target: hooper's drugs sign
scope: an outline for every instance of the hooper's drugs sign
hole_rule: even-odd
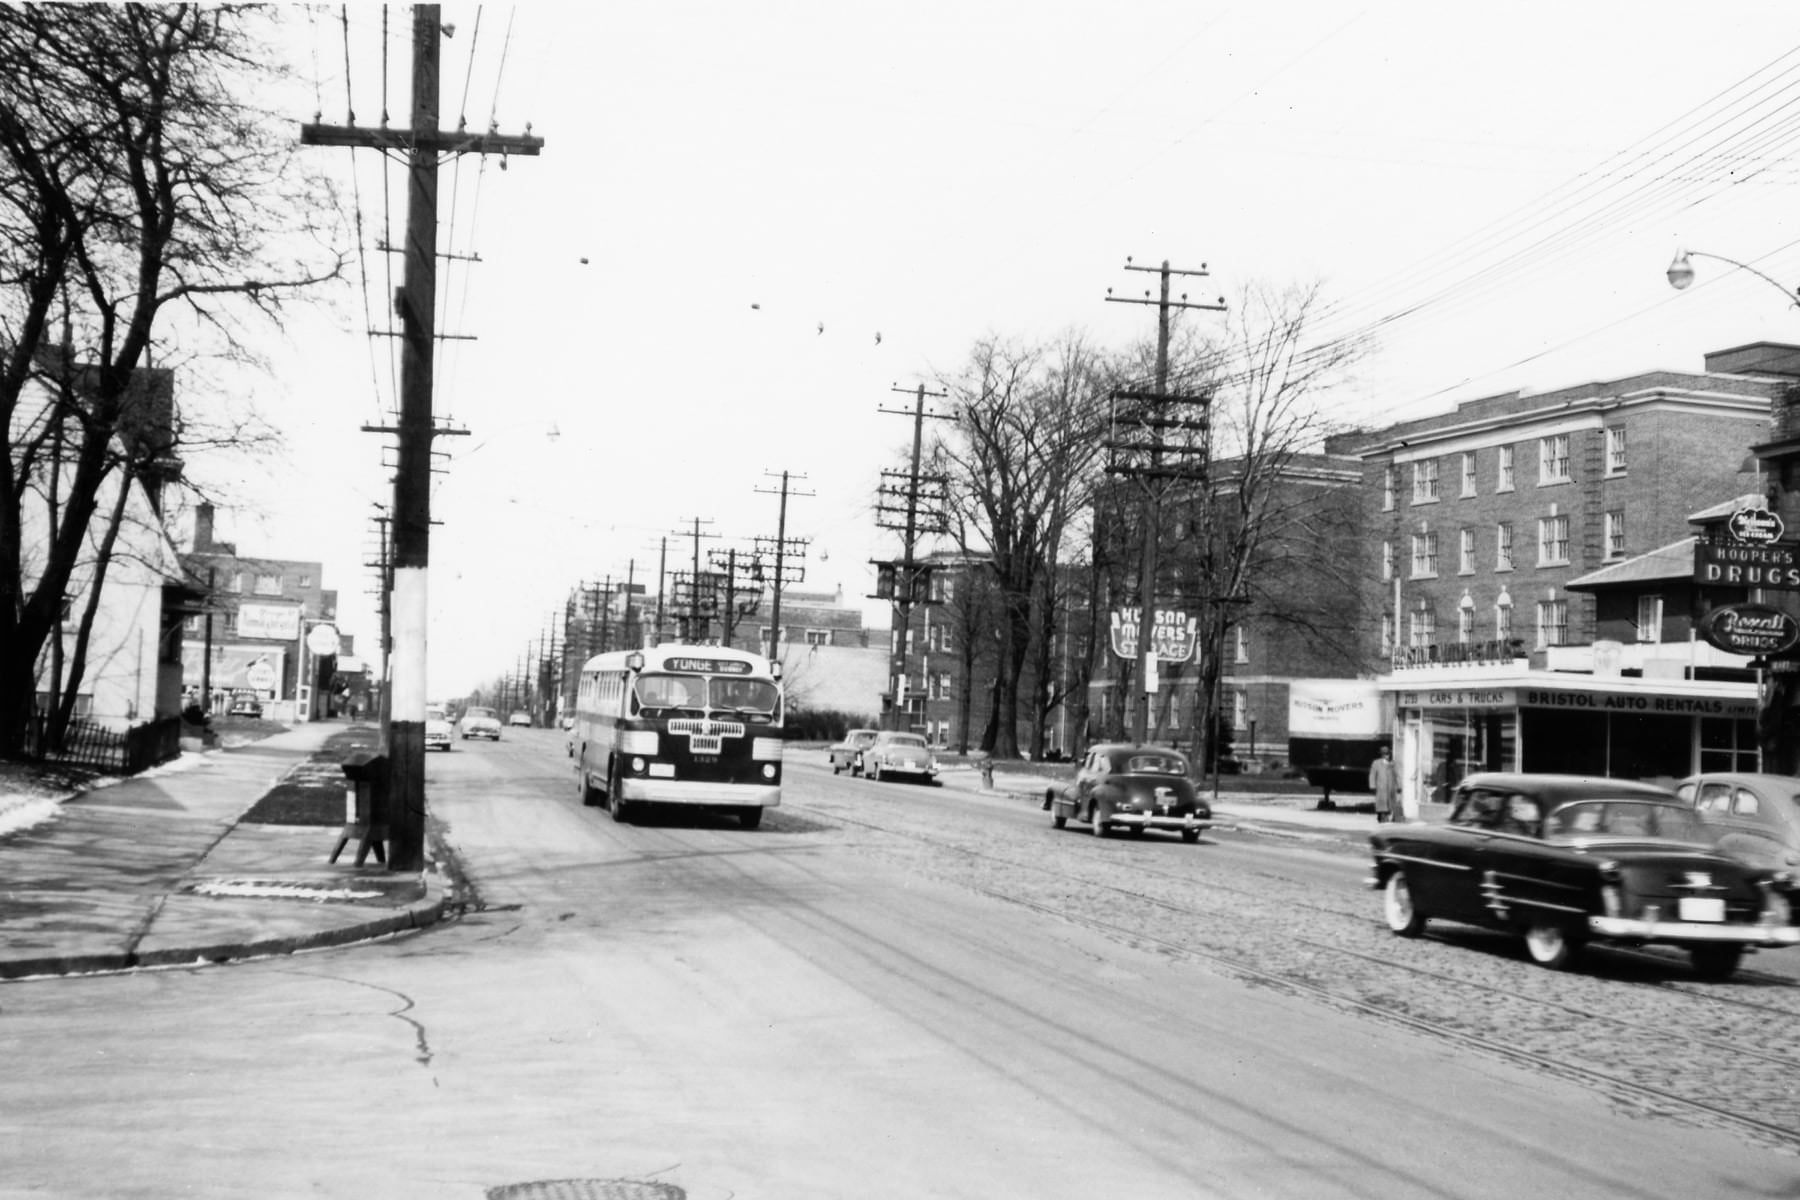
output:
[[[1787,540],[1758,544],[1698,537],[1695,542],[1694,579],[1697,584],[1730,587],[1758,587],[1767,589],[1800,591],[1800,542]]]

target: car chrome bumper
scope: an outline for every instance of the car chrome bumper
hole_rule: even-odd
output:
[[[1591,933],[1602,937],[1648,941],[1734,943],[1763,946],[1783,946],[1800,944],[1800,927],[1791,926],[1722,924],[1670,921],[1649,921],[1625,918],[1590,916],[1588,926]]]
[[[1114,812],[1107,819],[1108,824],[1117,827],[1132,826],[1150,829],[1178,831],[1207,829],[1216,823],[1210,818],[1199,818],[1177,817],[1135,813]]]

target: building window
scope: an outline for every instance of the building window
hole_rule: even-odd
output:
[[[313,587],[313,577],[309,574],[302,574],[297,577],[296,587],[304,589]]]
[[[1623,509],[1605,513],[1605,556],[1610,559],[1622,558],[1625,554],[1625,515]]]
[[[1438,500],[1438,479],[1439,465],[1437,459],[1419,460],[1413,464],[1413,504],[1434,502]]]
[[[252,587],[252,578],[247,572],[239,572],[235,577],[234,591],[240,595],[250,594]]]
[[[1540,438],[1540,484],[1549,484],[1569,481],[1569,435],[1561,434]]]
[[[1382,569],[1381,578],[1385,581],[1391,581],[1394,575],[1395,568],[1394,559],[1394,543],[1390,540],[1385,540],[1382,544]]]
[[[1713,718],[1704,716],[1700,721],[1700,752],[1699,770],[1705,772],[1755,772],[1761,769],[1757,746],[1755,719]]]
[[[1394,617],[1390,614],[1384,613],[1381,618],[1381,653],[1385,656],[1391,655],[1395,649],[1394,638]]]
[[[1659,643],[1662,639],[1663,607],[1663,598],[1659,595],[1640,595],[1637,600],[1636,640],[1641,643]]]
[[[1231,704],[1232,720],[1234,728],[1239,729],[1247,728],[1249,709],[1247,692],[1234,688],[1231,692]]]
[[[1247,634],[1245,628],[1241,625],[1234,628],[1234,651],[1235,663],[1244,664],[1250,662],[1247,643]]]
[[[1498,447],[1497,491],[1505,492],[1514,490],[1514,447],[1509,444]]]
[[[1414,648],[1423,648],[1432,645],[1435,640],[1435,613],[1428,609],[1421,609],[1409,614],[1409,645]]]
[[[1473,574],[1475,570],[1475,535],[1473,529],[1465,528],[1460,531],[1459,538],[1459,574]]]
[[[1539,519],[1539,565],[1556,565],[1567,564],[1569,560],[1569,525],[1567,515],[1556,515]]]
[[[1514,569],[1513,551],[1514,529],[1512,522],[1501,522],[1496,527],[1496,571],[1510,571]]]
[[[1512,614],[1512,605],[1509,597],[1503,593],[1496,603],[1495,612],[1495,639],[1504,642],[1510,641],[1513,635]]]
[[[282,579],[278,573],[263,573],[257,575],[255,581],[255,594],[261,596],[278,596],[282,594]]]
[[[1427,532],[1412,535],[1412,578],[1435,577],[1437,573],[1437,536],[1435,532]]]
[[[804,633],[806,646],[827,646],[831,644],[831,630],[807,629]]]
[[[1465,595],[1460,604],[1458,614],[1458,643],[1466,644],[1474,640],[1475,620],[1475,607],[1471,598]]]
[[[1461,456],[1462,469],[1461,490],[1461,496],[1468,497],[1476,495],[1476,454],[1472,452],[1464,452]]]
[[[934,629],[939,642],[938,650],[949,652],[954,650],[954,641],[953,630],[948,626],[935,626]]]
[[[1396,504],[1396,469],[1394,465],[1390,464],[1383,469],[1383,511],[1392,511]]]
[[[1607,474],[1614,475],[1626,473],[1626,431],[1622,426],[1606,429]]]
[[[1559,600],[1539,601],[1537,608],[1537,647],[1542,648],[1567,644],[1567,602]]]

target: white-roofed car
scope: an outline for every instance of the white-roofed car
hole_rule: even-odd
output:
[[[508,718],[508,726],[529,728],[532,724],[532,718],[527,710],[514,710]]]
[[[862,775],[876,781],[898,777],[910,778],[934,785],[938,783],[938,766],[933,752],[922,735],[896,731],[881,731],[862,753]]]
[[[461,737],[465,740],[478,737],[496,741],[500,740],[502,727],[494,709],[472,705],[463,713],[460,724]]]
[[[453,730],[444,708],[435,704],[426,708],[425,733],[425,748],[429,750],[436,748],[447,752],[452,749]]]

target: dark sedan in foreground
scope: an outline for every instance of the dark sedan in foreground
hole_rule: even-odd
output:
[[[1371,836],[1374,864],[1373,886],[1383,890],[1385,922],[1400,937],[1418,936],[1428,919],[1438,918],[1518,932],[1534,962],[1553,970],[1568,966],[1587,943],[1674,945],[1687,951],[1697,974],[1714,980],[1730,977],[1748,949],[1800,944],[1790,904],[1791,873],[1757,868],[1717,850],[1693,812],[1666,789],[1629,781],[1557,775],[1483,773],[1467,777],[1455,790],[1446,824],[1407,823],[1385,826]]]
[[[1126,828],[1139,835],[1148,829],[1179,833],[1183,840],[1192,844],[1213,821],[1210,806],[1200,797],[1190,774],[1189,759],[1179,751],[1153,746],[1114,743],[1095,746],[1088,751],[1072,783],[1047,790],[1043,807],[1052,813],[1053,826],[1063,828],[1069,819],[1087,822],[1096,836],[1105,837],[1114,828]]]

